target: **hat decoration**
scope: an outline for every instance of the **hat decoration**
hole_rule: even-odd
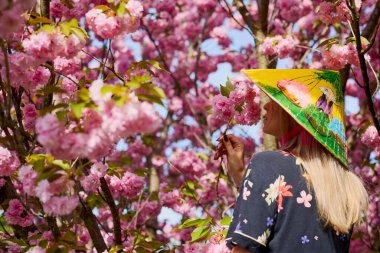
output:
[[[330,152],[346,167],[348,167],[347,156],[347,150],[345,132],[345,126],[344,103],[339,74],[335,71],[325,70],[299,69],[279,70],[281,69],[259,69],[255,70],[242,70],[258,87],[281,106],[286,111],[321,144]]]

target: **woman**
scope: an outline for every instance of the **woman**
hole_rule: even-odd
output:
[[[232,221],[230,225],[226,240],[233,253],[256,252],[309,252],[348,252],[353,225],[360,223],[367,207],[367,193],[360,179],[348,169],[343,156],[338,152],[345,152],[336,147],[344,145],[345,137],[340,133],[330,132],[324,135],[317,131],[326,125],[323,114],[318,121],[304,116],[311,117],[315,114],[308,113],[321,95],[313,86],[313,91],[309,90],[308,104],[303,107],[299,106],[297,94],[284,93],[275,89],[277,82],[292,79],[287,77],[287,72],[273,70],[269,72],[249,71],[247,75],[256,82],[261,89],[271,97],[271,101],[264,106],[266,113],[263,124],[263,132],[278,137],[280,151],[267,151],[256,154],[244,171],[243,153],[244,145],[237,137],[230,135],[220,138],[216,156],[226,155],[228,171],[236,185],[240,187]],[[336,119],[344,107],[337,97],[334,110]],[[300,77],[323,73],[304,69]],[[274,75],[280,77],[267,85],[261,84]],[[289,81],[289,92],[291,87],[293,81]],[[335,71],[327,74],[334,75]],[[330,83],[322,82],[326,86]],[[338,91],[333,95],[339,95]]]

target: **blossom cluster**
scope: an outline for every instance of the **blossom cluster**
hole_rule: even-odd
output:
[[[143,12],[143,7],[139,1],[132,0],[127,3],[125,7],[129,13],[125,13],[122,17],[118,16],[113,10],[109,9],[105,11],[99,8],[94,8],[89,11],[85,14],[87,24],[92,31],[98,36],[103,39],[112,39],[121,34],[131,33],[137,30],[140,24],[140,20],[142,16]]]
[[[265,38],[260,48],[261,52],[266,55],[270,55],[277,54],[280,59],[288,57],[292,55],[292,53],[296,51],[296,48],[299,44],[299,40],[293,36],[289,35],[283,36],[277,35],[273,37],[269,37]]]
[[[336,70],[339,69],[343,68],[346,64],[350,64],[354,65],[359,66],[359,59],[357,54],[355,45],[351,43],[345,45],[333,44],[330,48],[324,47],[322,50],[322,54],[323,62],[326,67],[327,68]],[[366,56],[367,58],[368,60],[368,56]]]
[[[224,96],[220,93],[212,98],[212,114],[208,117],[209,122],[213,127],[217,128],[233,119],[234,118],[238,124],[247,125],[252,125],[257,123],[260,119],[260,109],[258,101],[258,91],[257,87],[253,86],[252,82],[247,78],[240,77],[233,80],[232,81],[233,88],[232,89],[228,96]]]
[[[82,116],[83,132],[75,132],[74,126],[67,129],[64,124],[60,122],[56,116],[52,114],[48,114],[36,120],[36,125],[37,139],[44,147],[49,152],[58,158],[67,159],[75,159],[75,157],[87,157],[92,159],[109,154],[113,146],[123,137],[127,137],[139,133],[152,133],[160,127],[162,120],[156,112],[152,105],[146,102],[140,102],[136,97],[131,94],[128,102],[121,106],[112,101],[110,93],[102,95],[101,90],[104,84],[100,79],[93,82],[90,88],[90,95],[93,100],[98,106],[100,110],[87,109]]]
[[[0,146],[0,176],[9,176],[13,174],[19,166],[20,164],[19,160],[16,153],[11,151],[8,149],[4,147]]]
[[[347,21],[350,17],[348,8],[345,1],[341,0],[334,2],[336,3],[326,1],[322,1],[319,6],[319,17],[321,21],[327,24],[331,24],[338,23],[345,21]]]
[[[77,54],[85,45],[86,41],[82,39],[73,33],[68,36],[62,33],[60,29],[57,28],[50,32],[43,30],[32,34],[27,38],[23,40],[22,44],[26,53],[32,56],[41,61],[45,60],[49,60],[51,61],[58,57],[64,57],[69,59],[77,55]]]
[[[361,141],[362,141],[364,145],[371,149],[376,149],[376,148],[380,150],[380,136],[375,126],[372,125],[367,128],[361,137]]]

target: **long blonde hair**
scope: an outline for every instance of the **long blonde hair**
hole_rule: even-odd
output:
[[[368,204],[368,194],[360,178],[355,174],[341,165],[339,161],[318,142],[305,130],[302,133],[292,138],[281,148],[290,151],[297,156],[302,172],[307,180],[309,188],[313,188],[319,215],[325,226],[330,226],[342,233],[348,233],[354,224],[360,224],[363,220]],[[279,115],[284,121],[288,123],[288,130],[298,124],[284,111],[287,116]],[[308,139],[306,147],[305,145],[304,138]]]

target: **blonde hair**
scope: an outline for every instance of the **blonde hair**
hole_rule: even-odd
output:
[[[313,188],[318,211],[319,215],[325,226],[330,226],[342,233],[348,233],[354,224],[360,224],[363,220],[368,204],[368,194],[360,178],[355,174],[341,165],[342,164],[304,129],[302,133],[289,140],[282,149],[288,150],[297,156],[302,172],[307,180],[309,189]],[[279,115],[288,124],[287,131],[291,127],[299,124],[284,111],[289,116]],[[308,140],[305,147],[305,138]]]

